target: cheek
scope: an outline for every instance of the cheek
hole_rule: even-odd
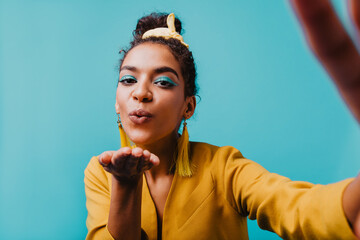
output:
[[[128,94],[126,90],[118,87],[116,97],[116,102],[120,112],[120,116],[122,116],[122,114],[125,114],[127,110],[127,104]]]
[[[185,107],[185,100],[183,99],[181,95],[177,96],[172,96],[172,98],[168,98],[162,108],[162,112],[167,115],[166,117],[169,121],[171,118],[172,122],[180,122],[183,117],[183,115]]]

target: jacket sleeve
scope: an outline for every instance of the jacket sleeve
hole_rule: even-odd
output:
[[[107,225],[110,206],[110,189],[109,180],[105,172],[99,163],[97,157],[93,157],[90,161],[84,173],[85,175],[84,181],[85,185],[86,202],[86,206],[88,213],[86,224],[88,230],[88,234],[86,239],[103,240],[113,240],[113,238],[107,229]]]
[[[224,164],[224,183],[229,203],[241,214],[248,215],[251,220],[257,219],[259,227],[274,232],[284,239],[356,239],[349,225],[343,210],[342,203],[342,198],[343,192],[346,187],[353,179],[348,179],[337,183],[325,185],[317,185],[306,182],[296,181],[292,181],[285,177],[267,171],[258,164],[245,158],[234,148],[226,150],[227,160]]]

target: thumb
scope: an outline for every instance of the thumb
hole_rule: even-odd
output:
[[[115,151],[106,151],[99,155],[98,159],[100,164],[104,166],[105,166],[112,162],[111,161],[113,155]]]

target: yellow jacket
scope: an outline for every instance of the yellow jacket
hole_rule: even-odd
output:
[[[353,179],[348,179],[334,184],[324,185],[315,185],[307,182],[291,181],[287,178],[267,171],[256,163],[243,157],[239,151],[232,147],[218,147],[203,143],[191,142],[191,159],[196,167],[193,177],[181,177],[175,174],[166,202],[163,216],[162,239],[166,240],[183,239],[248,239],[247,224],[247,216],[251,219],[257,219],[259,227],[274,232],[285,239],[355,239],[351,229],[348,224],[342,208],[342,194],[344,189]],[[85,190],[87,199],[86,204],[88,211],[87,225],[88,233],[87,239],[113,239],[106,228],[110,204],[111,174],[107,173],[98,162],[97,157],[93,157],[85,171]],[[142,201],[141,226],[151,240],[157,239],[157,219],[156,210],[144,177]]]

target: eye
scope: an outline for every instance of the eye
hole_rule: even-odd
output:
[[[124,85],[129,85],[133,84],[137,82],[136,78],[130,75],[126,75],[124,76],[120,79],[119,79],[118,83],[119,82]]]
[[[178,85],[174,82],[168,77],[163,76],[158,78],[154,81],[154,84],[159,86],[163,88],[171,88]]]

